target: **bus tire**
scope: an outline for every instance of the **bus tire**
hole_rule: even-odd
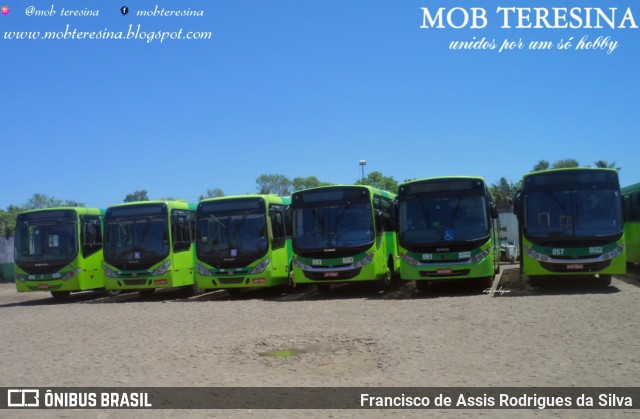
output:
[[[241,289],[239,288],[227,288],[226,291],[229,297],[234,298],[238,297],[240,295],[241,291]]]
[[[141,299],[147,299],[154,295],[155,291],[155,289],[151,288],[153,289],[142,289],[138,290],[138,293]]]
[[[287,278],[287,282],[284,288],[284,292],[289,293],[294,293],[296,290],[296,285],[294,281],[294,277],[293,270],[292,266],[289,267],[289,272]]]
[[[395,288],[399,287],[400,283],[400,277],[399,272],[396,271],[392,256],[390,254],[388,262],[388,266],[390,267],[391,275],[391,288]]]
[[[612,275],[610,275],[598,274],[598,278],[594,278],[596,285],[604,287],[610,286],[611,284],[612,279]]]
[[[106,289],[103,291],[105,296],[112,298],[116,297],[120,295],[122,290],[118,289],[114,290],[106,290]]]
[[[529,285],[532,287],[540,287],[544,285],[545,283],[545,279],[544,277],[530,276],[526,278],[528,278]]]
[[[318,292],[321,293],[326,293],[330,292],[331,288],[331,284],[317,284],[316,287]]]
[[[428,287],[429,282],[425,280],[416,280],[415,283],[416,289],[419,291],[426,291]]]
[[[198,288],[196,280],[192,285],[186,287],[187,294],[190,296],[196,296],[204,294],[207,290],[203,288]]]
[[[378,289],[383,292],[389,290],[391,286],[393,281],[393,277],[392,266],[388,266],[386,271],[385,274],[378,279]]]
[[[493,284],[494,277],[488,276],[490,277],[483,277],[479,279],[478,284],[480,288],[484,291],[485,290],[491,289],[491,288]]]
[[[66,300],[69,296],[71,292],[69,291],[51,291],[51,293],[52,297],[56,300]]]

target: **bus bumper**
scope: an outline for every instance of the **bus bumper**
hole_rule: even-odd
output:
[[[341,283],[367,281],[374,281],[386,274],[386,262],[381,272],[376,272],[375,268],[377,264],[372,263],[359,267],[349,267],[345,269],[318,268],[313,270],[313,268],[306,270],[298,266],[293,266],[293,282],[297,284],[312,284],[335,283]]]
[[[278,272],[278,268],[273,269],[269,268],[262,272],[257,274],[253,274],[243,273],[238,275],[230,274],[222,275],[213,271],[206,275],[196,271],[196,283],[198,288],[205,289],[224,289],[243,288],[270,287],[285,284],[288,282],[289,269],[283,266]]]
[[[491,253],[489,256],[477,263],[451,264],[447,265],[443,264],[438,265],[434,264],[430,264],[412,265],[403,261],[400,262],[400,275],[402,280],[413,281],[435,281],[458,280],[481,278],[486,277],[490,277],[494,275],[494,261]]]

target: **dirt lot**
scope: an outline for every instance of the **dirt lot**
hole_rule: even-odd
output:
[[[427,292],[417,292],[412,282],[384,294],[365,284],[337,286],[328,294],[319,294],[312,287],[290,294],[267,290],[247,291],[234,299],[219,291],[188,299],[178,291],[157,293],[151,300],[141,300],[137,294],[127,294],[111,299],[92,293],[74,294],[63,304],[42,293],[17,294],[13,284],[0,284],[1,341],[0,386],[124,386],[358,386],[431,387],[440,386],[491,387],[520,386],[640,386],[640,317],[637,310],[640,297],[640,274],[634,273],[614,278],[611,286],[603,288],[570,281],[535,289],[520,278],[514,265],[506,265],[494,293],[464,284],[432,285]],[[114,410],[88,411],[59,410],[55,411],[13,411],[11,417],[86,417],[88,412],[101,417],[140,416],[267,417],[420,417],[426,415],[457,417],[464,413],[472,416],[621,417],[637,411],[487,410],[463,411],[258,411],[118,411]],[[278,351],[288,351],[289,357],[268,356]]]

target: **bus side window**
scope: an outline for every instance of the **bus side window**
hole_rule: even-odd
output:
[[[102,237],[101,222],[99,216],[81,216],[82,248],[82,254],[85,258],[98,251],[102,248]]]
[[[269,213],[269,217],[270,217],[273,236],[272,241],[272,248],[274,249],[284,247],[286,235],[285,234],[285,227],[283,210],[281,207],[273,205],[274,206],[270,206]]]
[[[189,249],[193,241],[192,226],[193,224],[190,218],[190,214],[185,211],[174,210],[172,213],[171,219],[172,239],[174,251],[177,252],[184,251]]]

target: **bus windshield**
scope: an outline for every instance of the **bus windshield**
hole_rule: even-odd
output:
[[[218,212],[214,210],[199,216],[197,232],[197,256],[203,260],[213,262],[231,259],[238,260],[254,260],[267,253],[268,245],[265,209],[255,209],[235,212]]]
[[[296,208],[293,213],[294,225],[293,244],[296,248],[306,250],[332,248],[356,247],[373,243],[374,237],[371,203],[367,202],[353,202],[348,201],[337,203],[318,203],[308,204],[300,208]]]
[[[63,265],[71,262],[78,255],[77,225],[71,211],[60,211],[61,216],[57,217],[53,214],[46,218],[41,218],[33,214],[22,214],[18,216],[16,227],[15,242],[15,262],[22,267]]]
[[[526,193],[524,197],[525,203],[525,211],[524,232],[527,237],[538,238],[581,238],[607,236],[621,233],[623,226],[621,217],[620,198],[617,190],[611,189],[584,189],[586,190],[540,191]]]
[[[135,262],[143,262],[154,263],[163,259],[169,254],[169,244],[168,221],[166,210],[160,205],[144,205],[146,206],[125,207],[109,209],[105,217],[105,237],[104,256],[106,261],[110,263]]]
[[[489,217],[487,211],[487,202],[483,195],[456,194],[422,194],[403,199],[399,202],[399,231],[401,243],[412,245],[418,245],[444,243],[449,244],[477,240],[489,236]]]

